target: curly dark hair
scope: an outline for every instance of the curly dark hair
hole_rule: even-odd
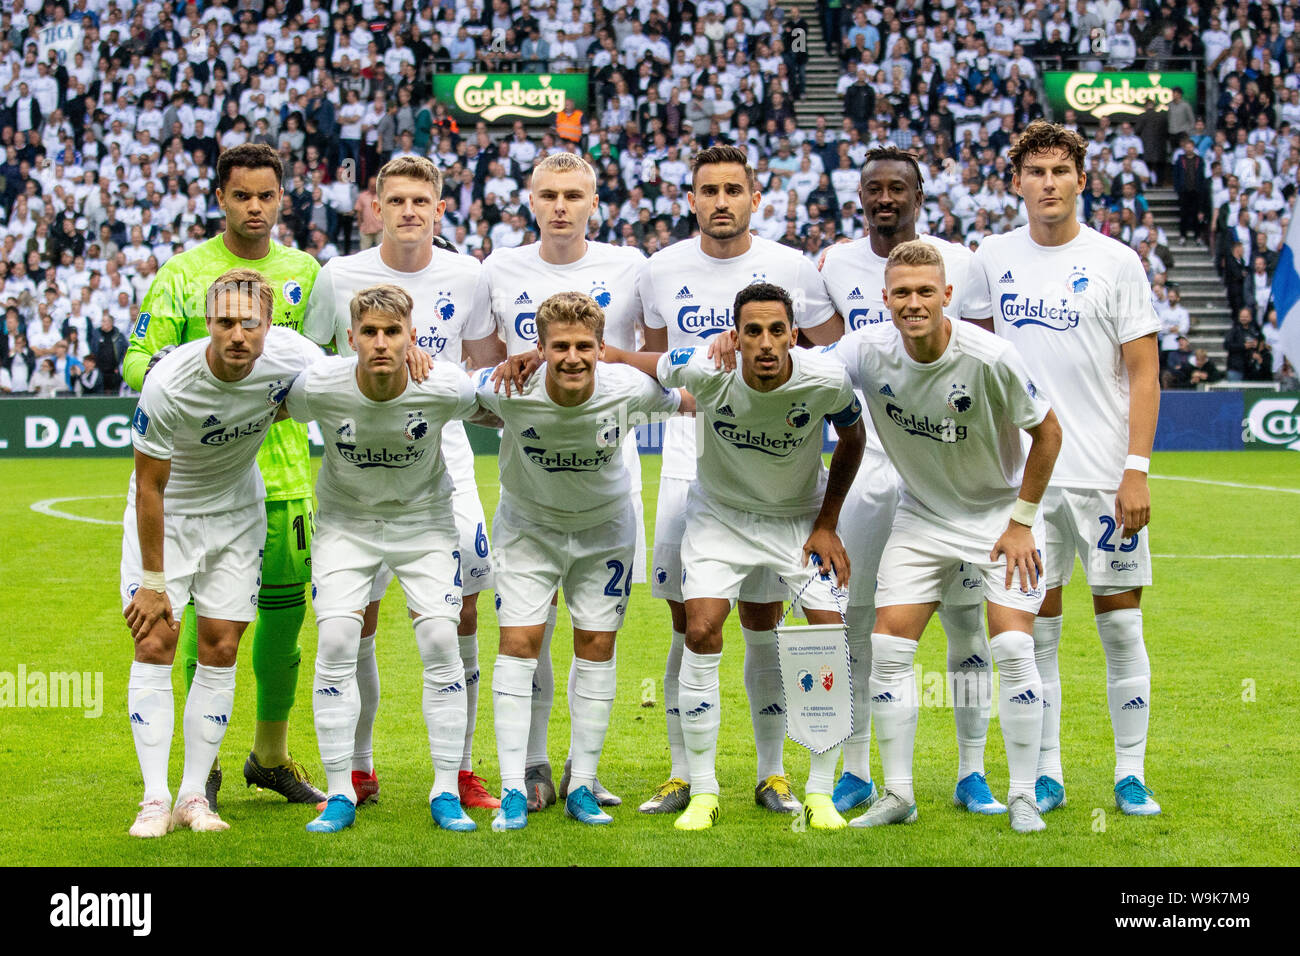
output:
[[[1062,152],[1073,161],[1077,173],[1082,174],[1085,169],[1086,142],[1080,134],[1063,126],[1036,119],[1028,125],[1010,151],[1009,158],[1014,174],[1020,174],[1025,156],[1046,152]]]

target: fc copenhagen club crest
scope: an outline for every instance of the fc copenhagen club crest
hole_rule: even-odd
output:
[[[408,412],[404,433],[407,440],[413,442],[422,438],[427,434],[428,428],[428,422],[424,417],[422,411],[415,411],[413,412]]]

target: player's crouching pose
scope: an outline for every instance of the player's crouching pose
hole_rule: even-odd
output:
[[[265,490],[254,460],[293,378],[321,352],[292,330],[272,327],[273,291],[264,278],[252,269],[233,269],[216,278],[206,293],[206,321],[210,336],[180,346],[159,362],[146,382],[132,423],[135,461],[124,524],[121,582],[124,613],[136,646],[128,690],[128,711],[145,787],[141,809],[129,832],[136,837],[162,837],[177,824],[197,831],[229,829],[204,797],[205,782],[232,716],[238,639],[256,615],[262,548],[266,533]],[[183,715],[184,770],[174,810],[166,777],[175,717],[171,675],[178,637],[177,614],[193,596],[198,618],[198,663]]]
[[[383,285],[360,290],[351,299],[350,344],[358,354],[353,360],[321,359],[292,384],[285,406],[295,421],[317,421],[325,437],[325,456],[316,486],[319,505],[312,555],[314,600],[319,636],[313,699],[317,734],[328,783],[328,799],[321,815],[306,826],[312,832],[334,833],[354,824],[356,804],[351,772],[356,728],[361,705],[357,682],[357,661],[363,617],[373,580],[384,566],[392,569],[405,591],[423,667],[423,708],[435,773],[429,809],[439,827],[462,832],[477,829],[460,805],[456,789],[467,720],[466,688],[456,629],[462,602],[459,539],[451,504],[452,486],[442,456],[442,427],[449,421],[469,418],[478,409],[469,377],[454,364],[439,361],[426,381],[417,384],[408,374],[406,360],[412,337],[412,298],[397,286]]]
[[[478,374],[478,403],[503,423],[500,459],[501,500],[492,526],[501,647],[493,673],[494,718],[502,781],[501,807],[492,824],[494,831],[526,827],[525,762],[532,711],[532,685],[552,597],[561,586],[574,625],[575,687],[569,699],[572,728],[571,772],[565,814],[585,824],[609,824],[613,818],[602,811],[592,790],[616,691],[615,642],[629,603],[637,544],[636,521],[629,493],[630,479],[619,445],[627,435],[631,415],[671,414],[680,408],[680,393],[664,390],[653,379],[630,369],[602,364],[604,315],[590,295],[562,291],[544,300],[535,314],[542,367],[513,398],[497,395],[489,369]]]
[[[691,800],[674,825],[682,830],[706,830],[717,820],[719,787],[715,767],[720,718],[719,672],[724,624],[747,579],[766,570],[779,574],[801,599],[810,623],[837,623],[841,620],[829,581],[809,565],[810,554],[817,553],[843,586],[850,580],[848,560],[836,531],[841,506],[855,475],[865,443],[860,404],[843,369],[826,357],[793,348],[798,334],[791,297],[783,288],[762,281],[742,288],[732,305],[741,364],[730,371],[716,369],[702,348],[678,348],[666,353],[615,353],[617,359],[655,372],[662,385],[684,387],[696,399],[699,451],[697,478],[690,488],[682,547],[682,583],[687,629],[679,683],[679,705],[689,776]],[[833,754],[821,780],[809,779],[805,814],[815,828],[845,826],[831,800],[835,758]],[[745,612],[774,630],[780,618],[781,602],[750,604]],[[822,419],[830,421],[840,438],[828,473],[822,458]]]
[[[913,664],[920,636],[960,567],[982,576],[992,654],[1000,672],[1000,720],[1009,763],[1008,813],[1013,831],[1030,832],[1045,828],[1035,804],[1034,782],[1042,723],[1042,687],[1034,659],[1033,619],[1043,599],[1042,520],[1035,517],[1061,443],[1061,429],[1048,403],[1038,394],[1013,346],[980,328],[947,319],[942,311],[952,297],[939,251],[917,239],[897,246],[888,257],[883,294],[897,331],[881,324],[860,329],[826,350],[844,362],[855,386],[861,389],[885,451],[899,472],[904,490],[879,566],[869,694],[884,774],[885,792],[867,813],[851,822],[855,828],[916,821],[911,764],[919,710]],[[1020,441],[1022,428],[1033,440],[1026,457]]]

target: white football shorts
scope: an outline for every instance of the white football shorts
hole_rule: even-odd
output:
[[[375,579],[385,567],[397,577],[406,595],[408,607],[415,615],[459,620],[462,597],[463,566],[454,553],[458,550],[458,533],[452,517],[379,520],[318,511],[312,547],[313,602],[317,620],[358,612],[366,606]]]
[[[616,518],[587,529],[569,532],[540,525],[525,515],[516,515],[506,503],[499,504],[493,523],[495,580],[499,625],[522,627],[545,624],[556,588],[562,588],[572,622],[576,628],[593,631],[618,631],[622,626],[631,594],[636,541],[634,510],[630,501]]]
[[[1048,589],[1067,585],[1073,572],[1076,553],[1083,564],[1086,578],[1094,594],[1107,595],[1152,585],[1152,570],[1148,528],[1125,540],[1121,537],[1121,529],[1114,517],[1116,492],[1090,489],[1065,489],[1048,487],[1041,510],[1046,522],[1046,554],[1051,574],[1048,579]]]
[[[455,492],[452,497],[453,512],[459,540],[458,547],[461,565],[462,595],[467,597],[492,587],[492,567],[490,546],[483,508],[475,486],[466,490]],[[394,576],[392,570],[385,564],[376,576],[370,592],[370,602],[381,601]]]
[[[253,505],[213,515],[167,515],[164,519],[164,569],[167,592],[177,622],[192,595],[198,616],[219,620],[250,622],[256,618],[262,554],[267,528],[265,504],[260,501]],[[123,608],[127,606],[141,583],[142,567],[134,502],[130,501],[124,513],[120,589]]]
[[[991,561],[988,556],[997,540],[975,540],[928,521],[912,512],[899,511],[881,559],[877,582],[876,607],[940,602],[958,589],[972,598],[1036,614],[1042,602],[1051,565],[1044,549],[1045,532],[1041,512],[1031,530],[1045,565],[1037,587],[1022,592],[1018,573],[1009,589],[1005,587],[1006,560]]]
[[[685,513],[686,530],[680,550],[684,571],[681,591],[684,599],[719,598],[767,603],[775,601],[792,601],[802,593],[800,603],[806,608],[821,610],[843,610],[844,596],[837,602],[830,578],[822,576],[813,565],[803,566],[803,546],[812,530],[812,516],[768,516],[738,510],[710,501],[696,489]],[[750,588],[764,596],[747,597]]]
[[[657,506],[655,541],[653,552],[653,576],[651,588],[653,597],[678,602],[683,601],[682,581],[683,575],[682,543],[687,521],[686,515],[690,490],[694,482],[690,480],[661,476]],[[774,573],[764,570],[747,578],[739,598],[747,602],[764,603],[789,600],[788,588],[779,581]]]

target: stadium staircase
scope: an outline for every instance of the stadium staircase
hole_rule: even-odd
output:
[[[1150,210],[1172,244],[1169,248],[1176,262],[1169,274],[1169,280],[1177,284],[1183,305],[1188,309],[1191,320],[1189,338],[1192,348],[1205,348],[1220,370],[1225,368],[1226,356],[1223,340],[1232,322],[1223,281],[1214,268],[1211,251],[1204,245],[1177,246],[1179,216],[1177,196],[1172,189],[1149,189],[1145,193]]]
[[[836,86],[842,71],[839,58],[826,55],[821,23],[814,7],[804,17],[809,26],[808,45],[809,59],[806,67],[805,90],[804,96],[795,102],[795,111],[799,128],[808,131],[814,130],[817,117],[825,116],[828,130],[834,131],[839,129],[843,114],[843,98],[836,93]]]

